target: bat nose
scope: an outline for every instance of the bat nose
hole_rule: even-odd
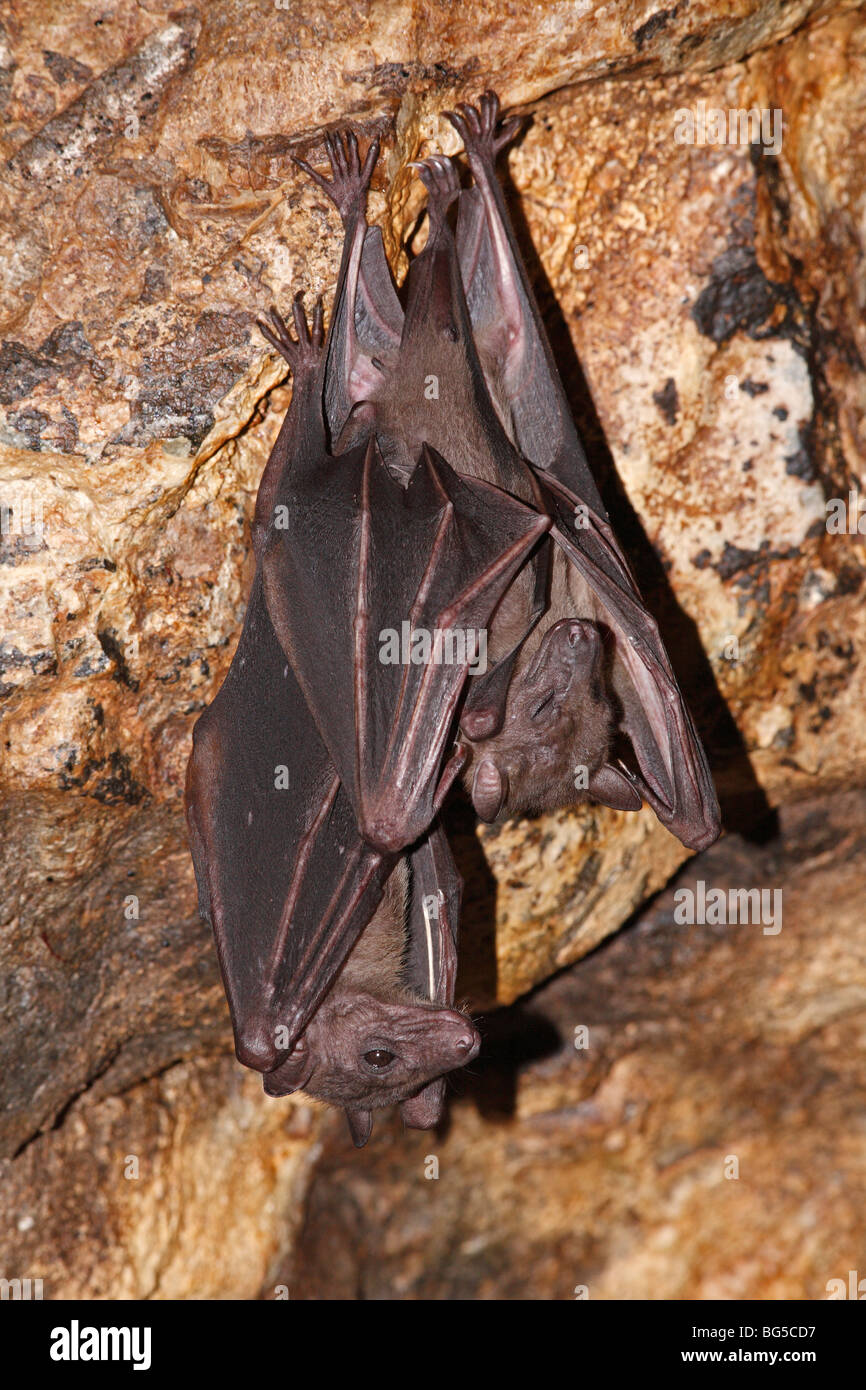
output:
[[[597,629],[592,623],[581,619],[570,619],[556,625],[551,629],[551,633],[556,633],[557,638],[565,637],[568,647],[573,650],[582,646],[586,649],[594,649],[600,642],[600,637]]]
[[[459,1060],[459,1065],[464,1065],[474,1059],[480,1049],[481,1039],[480,1035],[476,1029],[464,1019],[461,1023],[461,1027],[453,1041],[454,1050]]]
[[[474,1025],[462,1014],[455,1010],[442,1010],[438,1016],[438,1026],[446,1030],[443,1039],[446,1046],[453,1049],[454,1055],[459,1059],[456,1064],[461,1066],[472,1060],[479,1050],[481,1043],[481,1037]]]
[[[588,674],[600,658],[602,646],[600,633],[593,623],[582,619],[573,618],[561,621],[549,629],[539,654],[543,668],[557,688],[567,686],[576,674]]]

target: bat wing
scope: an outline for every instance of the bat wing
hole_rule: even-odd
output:
[[[494,362],[501,375],[511,419],[502,422],[523,455],[538,467],[552,472],[603,518],[606,513],[569,408],[549,341],[533,294],[495,170],[495,155],[515,130],[514,122],[505,126],[501,138],[496,135],[499,105],[494,93],[486,93],[477,109],[464,105],[449,117],[463,138],[476,186],[461,192],[458,206],[457,249],[470,317],[486,375]]]
[[[409,940],[404,974],[407,985],[419,996],[447,1008],[453,1007],[457,967],[457,936],[463,884],[438,818],[427,834],[412,851],[410,857],[411,892],[408,931]],[[445,1077],[439,1077],[401,1105],[401,1113],[408,1128],[433,1128],[441,1119],[445,1093]]]
[[[393,861],[362,842],[352,811],[268,617],[258,571],[236,654],[220,691],[196,724],[186,794],[187,819],[202,914],[212,923],[240,1061],[265,1073],[286,1065],[289,1050],[306,1025],[378,904]]]
[[[550,523],[549,518],[489,484],[457,475],[442,458],[426,446],[406,488],[392,480],[373,440],[336,458],[324,458],[317,469],[294,469],[281,496],[287,516],[286,530],[273,529],[263,555],[265,595],[275,631],[292,665],[352,806],[363,838],[384,851],[395,852],[423,836],[463,760],[452,757],[443,774],[442,765],[458,701],[471,666],[478,664],[487,623],[499,600]]]
[[[329,334],[329,347],[324,389],[325,412],[331,440],[337,440],[354,406],[377,388],[383,370],[376,363],[391,364],[399,351],[403,323],[403,312],[385,255],[381,229],[375,226],[366,230],[358,266],[351,257],[339,280]]]
[[[376,362],[392,359],[398,351],[403,323],[403,313],[386,258],[380,229],[367,227],[366,216],[367,193],[379,153],[379,140],[372,141],[362,163],[355,134],[350,130],[344,134],[329,134],[325,141],[332,173],[330,180],[302,160],[296,160],[339,210],[345,232],[330,329],[323,397],[325,414],[332,442],[338,439],[354,405],[368,397],[381,383],[385,366]]]
[[[580,509],[581,526],[574,525],[579,500],[564,484],[539,472],[539,482],[554,523],[551,535],[584,582],[586,616],[594,616],[608,628],[613,636],[611,683],[621,707],[620,729],[630,740],[639,771],[633,771],[621,763],[608,762],[589,789],[598,801],[625,809],[639,809],[640,797],[648,801],[661,822],[687,846],[701,850],[714,841],[720,832],[720,812],[706,757],[679,688],[655,622],[646,609],[608,522],[584,506]]]
[[[361,349],[371,357],[377,353],[395,353],[399,348],[402,332],[404,315],[385,253],[382,232],[378,225],[368,228],[365,238],[360,269],[358,290],[355,303],[355,328]]]

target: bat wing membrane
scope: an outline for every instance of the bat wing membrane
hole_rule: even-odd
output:
[[[486,375],[492,362],[500,365],[511,418],[502,422],[526,460],[558,477],[602,516],[606,513],[572,417],[546,333],[516,243],[500,187],[491,168],[490,183],[461,191],[458,207],[457,249],[473,331],[483,349],[481,360]]]
[[[187,783],[187,816],[202,911],[213,927],[240,1060],[266,1073],[286,1062],[286,1048],[300,1035],[379,902],[393,861],[362,842],[349,804],[290,667],[270,625],[257,572],[238,649],[222,687],[196,725]]]
[[[403,312],[385,255],[381,229],[376,226],[365,230],[357,268],[350,251],[339,278],[331,325],[324,388],[324,408],[331,441],[338,439],[354,406],[377,388],[382,370],[374,363],[392,364],[399,350],[403,324]]]
[[[550,519],[489,484],[457,475],[435,451],[425,447],[407,488],[391,479],[372,438],[367,445],[324,462],[316,474],[295,473],[287,479],[287,530],[272,532],[264,553],[265,594],[275,630],[299,680],[367,841],[394,853],[424,834],[460,766],[452,761],[443,776],[442,765],[458,700],[476,655],[472,634],[481,634],[503,593],[549,524]]]
[[[629,785],[651,805],[659,819],[690,848],[703,849],[717,838],[720,828],[720,812],[706,757],[678,685],[655,622],[646,609],[607,521],[582,507],[580,527],[574,526],[578,497],[557,480],[538,473],[539,481],[555,524],[551,536],[580,575],[588,591],[593,612],[613,634],[613,668],[610,680],[622,708],[621,729],[629,737],[639,769],[638,773],[610,763],[592,790],[597,799],[620,807],[629,807]]]

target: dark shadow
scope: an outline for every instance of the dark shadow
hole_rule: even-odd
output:
[[[518,1074],[522,1068],[532,1062],[555,1055],[562,1047],[562,1039],[557,1027],[548,1019],[536,1013],[523,1001],[509,1007],[498,1009],[476,1021],[483,1038],[482,1052],[471,1068],[465,1068],[461,1078],[463,1093],[471,1097],[480,1115],[487,1119],[506,1118],[512,1116],[515,1110]]]

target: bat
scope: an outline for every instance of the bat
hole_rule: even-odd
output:
[[[456,974],[456,935],[461,886],[443,831],[437,824],[412,853],[399,860],[387,883],[382,901],[361,935],[336,980],[282,1067],[265,1076],[264,1088],[269,1095],[278,1096],[299,1088],[311,1096],[345,1108],[354,1145],[361,1148],[370,1135],[374,1109],[398,1103],[406,1126],[427,1129],[439,1123],[444,1103],[445,1073],[472,1062],[480,1047],[480,1036],[465,1015],[451,1008]]]
[[[375,1109],[398,1102],[407,1125],[427,1128],[441,1116],[445,1075],[477,1055],[479,1036],[466,1016],[453,1008],[460,883],[438,818],[445,796],[461,773],[479,817],[488,821],[590,798],[631,811],[647,803],[684,843],[702,848],[719,834],[718,809],[707,763],[654,622],[642,602],[586,462],[494,174],[496,154],[517,130],[514,121],[497,130],[498,101],[488,94],[449,116],[463,137],[474,185],[462,190],[453,161],[437,154],[415,166],[428,191],[428,241],[411,265],[400,303],[378,230],[366,223],[366,195],[379,151],[375,141],[361,163],[354,135],[327,137],[330,179],[300,162],[341,213],[345,236],[327,343],[320,300],[309,327],[298,295],[293,306],[295,339],[274,309],[261,331],[291,364],[292,403],[262,477],[252,524],[256,572],[239,644],[225,682],[196,725],[186,788],[187,820],[202,913],[212,923],[240,1060],[264,1073],[268,1095],[299,1090],[345,1108],[355,1144],[367,1142]],[[456,236],[448,219],[457,203]]]
[[[276,314],[269,332],[291,364],[294,380],[292,402],[260,484],[252,533],[258,564],[236,653],[218,694],[196,723],[184,799],[201,912],[213,928],[240,1061],[264,1074],[267,1094],[282,1095],[298,1090],[345,1107],[355,1144],[366,1142],[375,1108],[400,1101],[405,1124],[426,1129],[439,1121],[444,1095],[443,1074],[472,1060],[479,1046],[478,1033],[453,1004],[460,882],[441,829],[436,823],[404,859],[376,850],[361,838],[355,816],[293,672],[273,629],[264,598],[262,553],[278,475],[317,438],[314,415],[321,412],[323,314],[318,304],[309,330],[299,299],[294,304],[297,343]]]
[[[271,536],[266,566],[268,600],[281,641],[295,664],[311,708],[349,792],[365,839],[390,850],[410,841],[435,814],[460,767],[477,812],[487,821],[571,804],[587,796],[620,809],[638,810],[644,799],[686,845],[702,849],[719,834],[719,811],[705,756],[654,622],[639,595],[586,461],[512,232],[494,167],[497,153],[517,131],[516,120],[497,130],[498,100],[488,92],[477,107],[449,114],[464,141],[475,186],[461,191],[452,163],[440,154],[416,166],[428,190],[429,231],[426,246],[410,267],[401,311],[379,241],[366,230],[358,197],[346,195],[346,174],[358,152],[331,139],[332,181],[310,171],[341,211],[347,231],[339,284],[343,290],[327,369],[340,381],[324,395],[341,403],[329,427],[347,476],[357,475],[361,450],[385,464],[376,476],[401,480],[407,494],[432,457],[446,461],[462,481],[477,479],[534,509],[552,530],[549,541],[534,535],[531,553],[493,609],[489,632],[490,667],[466,681],[467,670],[395,684],[392,690],[359,651],[330,661],[314,641],[315,613],[302,614],[303,584],[324,544],[320,535]],[[327,584],[327,612],[343,616],[343,654],[348,651],[346,614],[357,586],[357,564],[341,597],[335,588],[347,580],[333,544],[315,589]],[[298,517],[330,508],[325,535],[346,534],[347,506],[324,501],[321,470],[314,469]],[[461,738],[438,783],[437,773],[458,700]],[[370,514],[381,522],[375,553],[396,554],[380,502]],[[391,748],[400,729],[403,753],[394,762],[376,751]],[[458,204],[456,241],[445,214],[453,201]],[[386,592],[410,604],[391,575]],[[407,761],[414,785],[404,783]],[[417,549],[430,553],[419,533]]]
[[[474,186],[459,194],[456,246],[471,327],[490,396],[509,439],[530,465],[552,524],[553,569],[546,617],[522,644],[509,686],[504,720],[493,734],[485,736],[464,713],[461,729],[471,750],[465,776],[478,815],[487,820],[572,804],[582,791],[600,803],[635,811],[645,799],[661,821],[690,848],[705,849],[720,833],[720,813],[706,757],[675,678],[657,626],[643,604],[586,461],[515,238],[495,170],[495,158],[521,127],[517,117],[498,129],[499,101],[488,91],[477,106],[462,105],[447,116],[463,139]]]

